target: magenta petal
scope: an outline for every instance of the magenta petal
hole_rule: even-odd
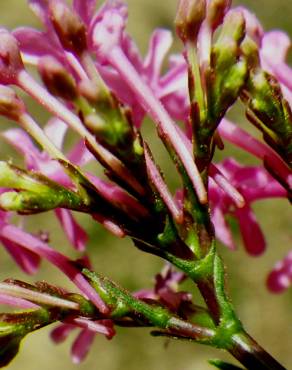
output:
[[[47,260],[62,271],[80,290],[87,298],[91,300],[102,313],[108,313],[108,308],[94,289],[88,282],[79,270],[68,257],[53,249],[47,244],[30,234],[25,232],[14,225],[3,225],[1,229],[2,238],[8,239],[15,243],[19,243],[20,246],[28,250],[37,254],[41,257]]]
[[[76,221],[73,216],[71,211],[61,208],[57,208],[59,209],[55,209],[55,213],[57,216],[61,224],[63,229],[67,236],[71,244],[79,251],[83,251],[85,250],[85,246],[88,238],[86,233],[83,229]]]
[[[14,30],[13,34],[19,42],[20,50],[25,54],[31,56],[35,56],[39,57],[47,55],[51,55],[61,62],[66,65],[67,64],[66,60],[65,55],[60,47],[60,45],[51,38],[48,33],[39,31],[32,28],[26,27],[21,27]]]
[[[21,247],[21,246],[14,242],[0,236],[0,240],[8,252],[21,269],[28,274],[32,275],[36,273],[39,267],[40,263],[40,257],[36,254],[31,251],[25,249]]]
[[[249,254],[256,256],[261,254],[264,252],[266,244],[265,241],[264,236],[258,224],[254,214],[251,208],[247,206],[236,210],[235,214],[239,222],[241,233],[244,243],[246,249]]]
[[[57,344],[61,343],[66,340],[70,333],[76,328],[74,325],[68,324],[64,324],[62,323],[53,329],[50,334],[51,339]]]
[[[95,337],[96,333],[92,331],[87,329],[83,329],[77,337],[73,344],[71,349],[72,359],[73,363],[77,364],[83,361],[88,353],[91,346]]]
[[[286,257],[281,261],[277,263],[272,271],[269,275],[267,279],[267,285],[270,290],[275,293],[279,293],[288,288],[292,283],[292,251],[290,251]]]
[[[80,17],[86,25],[89,25],[92,18],[94,14],[96,6],[97,0],[73,0],[73,7],[76,12]]]

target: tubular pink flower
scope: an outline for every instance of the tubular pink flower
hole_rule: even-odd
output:
[[[115,331],[111,320],[100,320],[93,322],[85,318],[77,317],[70,320],[69,319],[51,331],[51,338],[57,345],[67,339],[68,335],[74,330],[79,328],[83,328],[79,333],[76,338],[71,348],[71,353],[72,359],[74,363],[79,363],[84,360],[97,333],[104,335],[109,339],[110,339],[115,335]]]
[[[89,300],[93,302],[102,313],[107,313],[108,309],[106,305],[80,272],[69,259],[65,256],[49,247],[48,245],[37,238],[21,230],[13,225],[3,225],[1,228],[1,236],[18,244],[22,247],[32,252],[49,261],[63,272],[81,291]]]
[[[23,155],[28,169],[42,172],[52,179],[67,187],[72,187],[71,181],[65,173],[63,169],[58,162],[50,159],[46,152],[41,152],[35,147],[30,138],[25,132],[20,129],[11,129],[6,131],[1,135],[18,151]],[[64,209],[56,209],[55,212],[58,219],[64,231],[72,245],[78,250],[83,251],[87,240],[87,236],[85,232],[73,217],[71,211]],[[61,122],[50,121],[45,128],[46,133],[59,148],[61,149],[66,126],[62,126]],[[79,161],[82,161],[84,151],[88,151],[79,145],[68,155],[77,159],[77,149],[78,147]],[[87,157],[88,160],[91,157]]]
[[[211,163],[209,169],[209,174],[211,177],[216,183],[235,203],[238,207],[242,207],[244,204],[244,198],[240,193],[228,180],[220,170],[214,163]],[[191,142],[185,133],[178,127],[177,128],[178,133],[184,142],[190,153],[192,153],[192,144]]]
[[[0,232],[0,240],[2,244],[20,268],[27,274],[32,275],[36,273],[40,265],[40,259],[38,255],[31,251],[24,249],[19,243],[6,238],[2,236],[1,231]],[[5,212],[1,211],[2,215]]]
[[[234,160],[228,159],[217,166],[231,184],[236,187],[245,200],[245,205],[241,208],[234,208],[234,203],[223,192],[214,181],[210,181],[209,188],[209,194],[211,205],[212,220],[214,223],[217,237],[226,245],[231,249],[235,248],[230,229],[225,219],[225,215],[229,214],[234,216],[238,221],[245,247],[248,253],[254,255],[259,255],[265,250],[265,241],[261,230],[250,207],[251,203],[257,200],[274,197],[287,197],[286,190],[262,168],[256,167],[247,167],[241,166]]]
[[[135,94],[140,103],[156,123],[160,133],[173,147],[184,166],[197,193],[199,199],[202,203],[206,203],[207,199],[207,195],[201,178],[197,168],[193,160],[186,149],[176,131],[175,125],[166,111],[147,84],[145,84],[121,48],[120,45],[125,25],[125,22],[122,15],[114,9],[110,9],[105,11],[101,20],[97,21],[93,29],[93,44],[98,57],[102,60],[107,61],[118,71],[120,75],[132,90]]]
[[[166,140],[169,141],[174,148],[178,156],[182,162],[188,174],[200,201],[204,204],[207,200],[207,194],[198,170],[192,158],[187,149],[184,145],[180,137],[177,133],[175,125],[162,105],[156,98],[150,89],[141,79],[122,51],[117,46],[110,51],[108,57],[113,66],[117,69],[126,82],[136,94],[144,108],[156,123],[158,129]]]

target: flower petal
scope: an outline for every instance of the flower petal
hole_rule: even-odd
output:
[[[77,337],[74,342],[72,346],[71,351],[72,359],[73,363],[78,364],[82,362],[85,358],[87,355],[95,337],[96,333],[88,329],[83,329]]]
[[[84,251],[86,247],[86,243],[88,239],[88,237],[86,233],[82,227],[77,223],[72,214],[69,210],[61,208],[57,208],[59,209],[55,209],[55,213],[60,222],[60,223],[70,242],[78,251]]]
[[[244,208],[238,209],[234,212],[239,222],[239,225],[244,243],[246,249],[249,254],[256,256],[261,254],[264,252],[266,245],[263,233],[262,232],[251,208],[246,205]]]

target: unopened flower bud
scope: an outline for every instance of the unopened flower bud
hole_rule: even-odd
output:
[[[178,35],[183,42],[190,41],[194,41],[197,37],[200,27],[206,15],[206,0],[180,0],[175,20],[176,30]]]
[[[218,40],[216,43],[217,45],[222,44],[223,48],[227,40],[232,40],[238,44],[242,41],[245,35],[245,20],[243,15],[241,11],[238,11],[232,10],[225,16],[223,26]]]
[[[241,47],[242,53],[245,57],[247,61],[249,68],[254,68],[259,65],[259,52],[257,43],[252,39],[248,36],[246,36],[241,44]]]
[[[6,86],[2,85],[0,85],[0,115],[1,115],[9,119],[16,121],[18,121],[20,117],[26,110],[25,106],[23,102],[16,94],[14,90]]]
[[[5,29],[0,29],[0,82],[3,84],[12,84],[16,82],[18,73],[24,68],[22,60],[20,54],[18,43],[16,39]]]
[[[0,197],[0,208],[7,211],[12,210],[27,214],[39,212],[61,207],[64,208],[77,209],[84,204],[78,194],[62,186],[43,175],[34,172],[26,171],[5,162],[0,162],[0,187],[11,189],[15,189],[16,191],[10,190],[1,194]]]
[[[18,352],[21,340],[29,333],[34,331],[55,321],[56,319],[56,314],[54,315],[44,308],[42,309],[24,312],[12,313],[4,313],[0,315],[0,366],[1,368],[8,365],[17,354]]]
[[[230,8],[231,6],[231,0],[210,0],[208,1],[207,10],[207,17],[206,17],[209,24],[213,30],[217,28],[223,21],[225,15]]]
[[[72,100],[76,99],[77,95],[76,84],[74,78],[70,74],[58,60],[51,56],[45,56],[40,59],[38,66],[39,72],[45,85],[51,94],[58,96],[66,100]]]
[[[65,3],[59,0],[54,0],[49,3],[50,17],[53,25],[64,48],[77,54],[81,54],[85,50],[87,46],[86,33],[86,29],[84,24],[76,13],[71,10]]]
[[[246,32],[249,37],[259,46],[261,45],[261,41],[264,35],[264,31],[259,21],[253,13],[249,12],[246,8],[242,7],[239,7],[235,10],[240,10],[242,13],[245,19],[246,27]]]

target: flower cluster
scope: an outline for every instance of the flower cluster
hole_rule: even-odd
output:
[[[236,249],[226,217],[232,216],[238,223],[246,250],[250,255],[260,255],[265,249],[265,239],[252,209],[252,202],[277,197],[291,199],[292,179],[292,70],[284,61],[290,43],[288,36],[278,31],[265,33],[256,17],[244,8],[231,8],[231,0],[180,0],[175,23],[177,32],[184,45],[183,55],[170,55],[166,72],[162,67],[172,44],[172,32],[162,29],[155,30],[150,39],[148,50],[144,59],[127,30],[127,5],[119,0],[108,0],[97,10],[95,0],[73,0],[71,7],[65,0],[28,0],[29,6],[43,24],[43,30],[21,27],[11,31],[0,28],[0,114],[14,121],[19,126],[2,132],[2,137],[23,157],[23,169],[5,161],[0,162],[0,241],[18,265],[27,273],[35,274],[41,258],[48,260],[65,274],[80,289],[80,295],[46,284],[31,285],[13,280],[0,284],[0,302],[30,310],[25,320],[20,314],[0,315],[1,333],[0,365],[5,366],[17,353],[20,340],[29,332],[54,322],[61,322],[51,333],[56,343],[63,341],[74,328],[80,330],[72,348],[73,361],[78,362],[85,357],[96,333],[104,334],[109,340],[115,333],[114,325],[129,326],[148,326],[160,329],[154,334],[187,338],[231,350],[218,339],[225,322],[242,334],[241,323],[236,319],[228,299],[220,293],[224,284],[224,269],[215,247],[216,238],[231,249]],[[88,270],[92,268],[85,253],[88,236],[75,219],[73,212],[86,213],[117,237],[129,236],[138,249],[161,257],[184,272],[178,272],[168,265],[157,277],[154,290],[143,289],[131,295],[109,280]],[[21,220],[28,215],[53,210],[66,236],[74,248],[81,253],[81,260],[73,261],[50,246],[45,235],[34,235],[23,230]],[[146,115],[154,122],[158,135],[177,169],[182,185],[173,195],[140,129]],[[229,157],[219,164],[213,161],[215,150],[224,148],[224,139],[260,159],[259,166],[246,167]],[[249,121],[262,132],[265,143],[253,137],[246,131],[225,118],[226,112],[239,98],[244,103]],[[275,292],[282,291],[292,283],[291,251],[282,262],[278,263],[268,277],[268,287]],[[43,127],[36,121],[12,86],[20,89],[53,115]],[[207,309],[194,305],[190,293],[178,291],[178,285],[187,277],[196,283],[207,305]],[[105,178],[98,177],[85,166],[90,162],[97,162],[104,168]],[[79,138],[65,154],[63,149],[65,137],[71,130]],[[28,65],[37,71],[41,82],[29,72]],[[15,212],[19,221],[18,225],[12,222]],[[233,350],[236,358],[242,352]]]

